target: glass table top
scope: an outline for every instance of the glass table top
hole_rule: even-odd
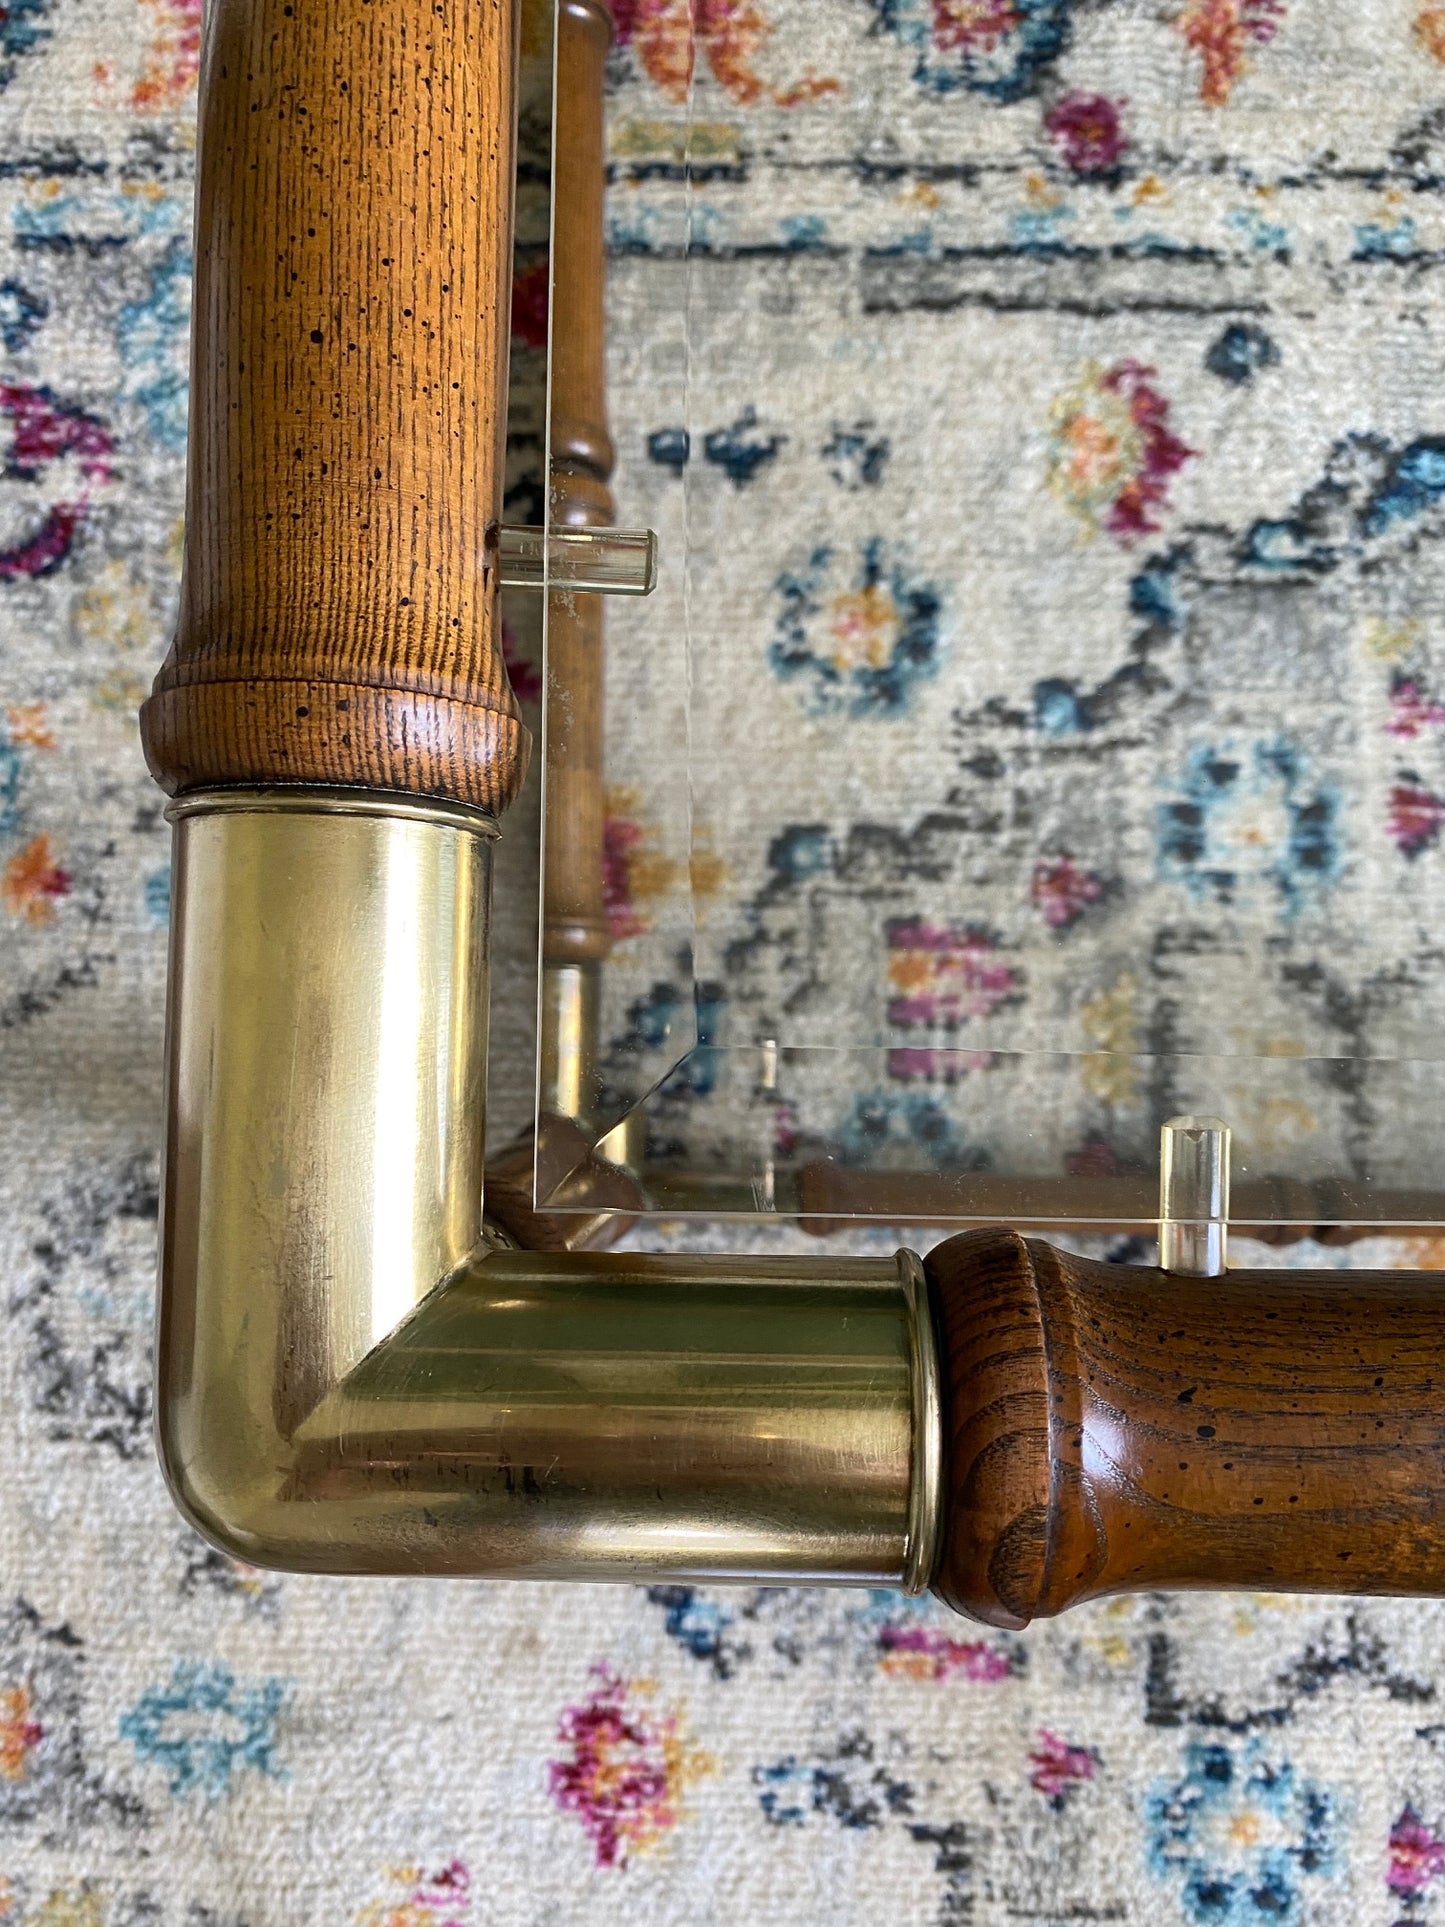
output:
[[[603,318],[616,525],[657,535],[657,587],[648,597],[549,594],[546,798],[549,878],[586,814],[565,750],[583,679],[600,673],[600,937],[581,965],[543,939],[543,1110],[564,1112],[666,1212],[1145,1225],[1157,1214],[1159,1127],[1178,1112],[1217,1114],[1233,1127],[1234,1221],[1254,1225],[1445,1221],[1437,1122],[1445,1089],[1445,417],[1441,403],[1441,64],[1419,31],[1365,47],[1369,18],[1343,6],[1233,8],[1248,29],[1212,39],[1201,0],[1169,19],[1143,7],[769,0],[749,34],[704,7],[689,47],[684,9],[627,9],[606,68]],[[553,384],[552,517],[579,522],[577,440]],[[552,364],[587,321],[575,254],[553,275]],[[554,120],[559,184],[587,119],[565,74]],[[539,1170],[538,1202],[584,1209],[588,1189],[564,1161]]]

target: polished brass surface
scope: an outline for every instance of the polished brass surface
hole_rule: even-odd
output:
[[[250,1543],[242,1522],[287,1461],[293,1427],[474,1248],[480,1235],[486,1064],[486,958],[491,825],[466,811],[353,792],[277,791],[190,795],[175,807],[158,1411],[162,1457],[180,1504],[213,1539]]]
[[[908,1540],[902,1580],[904,1591],[917,1594],[929,1588],[939,1558],[943,1528],[943,1455],[944,1409],[937,1340],[927,1281],[918,1255],[907,1249],[898,1251],[896,1262],[908,1317],[912,1408]]]
[[[487,1252],[480,1243],[490,825],[463,811],[358,794],[293,791],[193,795],[177,805],[158,1402],[162,1459],[180,1506],[210,1540],[251,1563],[331,1572],[428,1572],[628,1579],[655,1576],[899,1583],[927,1576],[937,1445],[918,1430],[940,1424],[914,1261],[689,1258]]]
[[[351,1570],[417,1570],[558,1579],[798,1580],[898,1584],[907,1562],[913,1432],[908,1309],[893,1262],[497,1252],[469,1263],[324,1399],[294,1433],[290,1463],[279,1474],[263,1559]]]
[[[542,962],[538,1113],[581,1120],[590,1116],[592,1097],[591,1087],[598,1031],[599,980],[597,964]]]

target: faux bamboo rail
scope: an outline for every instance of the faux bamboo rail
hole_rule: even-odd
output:
[[[940,1310],[948,1427],[948,1522],[938,1588],[953,1605],[997,1624],[1016,1625],[1102,1594],[1169,1587],[1435,1594],[1445,1590],[1445,1280],[1439,1273],[1240,1271],[1205,1280],[1083,1261],[1009,1232],[977,1232],[948,1241],[927,1262]]]
[[[604,198],[605,178],[604,78],[614,24],[605,0],[560,0],[557,16],[552,272],[550,513],[555,524],[581,527],[610,525],[615,508],[608,484],[615,460],[606,415]],[[543,871],[543,965],[593,964],[607,956],[610,944],[603,880],[604,783],[603,756],[604,599],[599,595],[552,593],[549,613],[546,757],[548,794]]]

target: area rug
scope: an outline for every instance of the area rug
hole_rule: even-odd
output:
[[[954,4],[952,0],[696,6],[697,60],[685,59],[688,7],[640,4],[626,12],[610,107],[611,377],[620,515],[662,536],[658,595],[609,613],[612,956],[606,1021],[619,1100],[647,1093],[656,1157],[737,1164],[757,1123],[755,1064],[728,1078],[728,1052],[771,1038],[788,1056],[772,1088],[777,1158],[814,1146],[847,1164],[1060,1175],[1153,1169],[1161,1118],[1193,1110],[1230,1119],[1238,1174],[1397,1189],[1434,1184],[1432,1145],[1412,1125],[1440,1103],[1445,994],[1439,921],[1444,449],[1438,412],[1442,106],[1439,20],[1428,6]]]
[[[1011,1156],[949,1111],[1006,1041],[968,1028],[995,1016],[1096,1064],[1051,1156],[1142,1157],[1170,1090],[1109,1085],[1103,1060],[1164,1031],[1171,951],[1150,930],[1203,932],[1176,967],[1228,979],[1264,927],[1276,942],[1260,1037],[1401,1036],[1426,1023],[1439,962],[1408,912],[1438,889],[1443,698],[1434,568],[1445,483],[1436,327],[1445,11],[1427,0],[1305,7],[1300,0],[814,0],[637,0],[619,9],[613,195],[614,401],[624,510],[687,539],[702,586],[734,507],[762,557],[750,621],[710,633],[698,714],[725,720],[728,658],[775,689],[748,767],[775,755],[777,789],[711,787],[677,871],[629,856],[667,832],[618,798],[613,832],[619,1089],[633,1061],[629,1011],[662,984],[720,983],[747,1039],[798,1013],[795,928],[815,901],[834,938],[853,1035],[882,1053],[859,1152],[955,1130],[960,1156]],[[33,1927],[547,1927],[553,1923],[981,1923],[1366,1927],[1445,1920],[1445,1617],[1435,1604],[1215,1596],[1125,1599],[1005,1636],[892,1593],[330,1581],[247,1570],[203,1545],[169,1505],[148,1430],[168,838],[139,754],[134,710],[168,640],[180,554],[196,0],[10,0],[0,20],[0,1196],[0,1920]],[[926,316],[954,315],[992,345],[970,420],[993,429],[1006,508],[1038,529],[1030,573],[972,580],[999,543],[940,543],[870,493],[904,487],[897,367],[834,436],[830,390],[808,375],[831,337],[777,310],[788,289],[805,318],[846,300],[900,316],[911,381]],[[539,261],[546,242],[546,20],[530,9],[510,502],[520,520],[540,505]],[[537,809],[525,802],[503,839],[493,1112],[504,1131],[527,1114]],[[1188,734],[1201,685],[1279,634],[1308,632],[1323,653],[1245,716],[1208,765]],[[682,392],[657,277],[735,275],[714,313],[769,312]],[[1410,1131],[1367,1091],[1325,1086],[1311,1097],[1343,1170],[1396,1169]],[[1027,625],[1030,595],[1079,570],[1079,624],[1013,665],[1006,630],[965,649],[961,607]],[[849,810],[815,810],[781,750],[846,724],[861,774]],[[610,739],[620,791],[643,780],[650,709],[621,625]],[[1329,893],[1357,888],[1390,909],[1377,955],[1329,928]],[[919,964],[950,948],[968,999],[906,1010]],[[510,611],[515,681],[536,723],[538,612]],[[894,727],[931,746],[895,794],[867,777]],[[1144,785],[1159,843],[1110,843],[1110,809]],[[705,1141],[706,1079],[695,1078],[658,1127]],[[1034,317],[1029,385],[1000,358],[1006,314]],[[784,500],[843,532],[789,555]],[[1327,680],[1347,681],[1352,735],[1331,736]],[[1003,768],[1008,835],[978,840]],[[639,1237],[729,1245],[742,1234],[651,1228]],[[1113,958],[1142,944],[1149,960],[1121,990]],[[1375,1243],[1360,1258],[1420,1262],[1428,1253]],[[1130,459],[1090,463],[1111,431]]]

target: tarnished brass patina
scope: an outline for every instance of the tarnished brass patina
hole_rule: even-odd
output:
[[[318,1406],[294,1435],[291,1478],[305,1508],[282,1497],[266,1540],[287,1562],[553,1578],[798,1579],[898,1584],[910,1562],[912,1387],[908,1309],[893,1261],[715,1258],[495,1252],[466,1265]]]
[[[465,1573],[560,1578],[712,1577],[927,1584],[934,1562],[939,1508],[941,1423],[931,1321],[917,1261],[695,1258],[495,1252],[480,1244],[490,823],[466,811],[353,792],[235,790],[190,796],[172,808],[176,837],[158,1407],[161,1454],[177,1500],[202,1533],[241,1559],[306,1571]]]

